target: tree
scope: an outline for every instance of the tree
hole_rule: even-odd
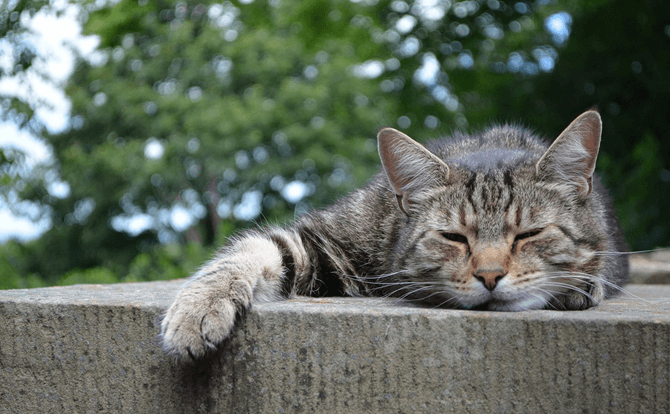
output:
[[[0,52],[3,58],[0,64],[0,79],[13,78],[24,81],[27,74],[31,69],[37,57],[34,47],[25,39],[29,29],[25,24],[27,15],[34,15],[36,11],[46,6],[47,2],[41,1],[22,0],[9,4],[3,1],[0,5]],[[11,206],[16,203],[10,202],[16,199],[16,190],[24,187],[28,183],[39,179],[39,171],[33,171],[24,151],[19,148],[10,148],[0,147],[0,205]],[[35,119],[35,106],[0,85],[0,122],[14,122],[20,127],[29,128],[34,132],[39,129]]]
[[[72,103],[72,129],[48,136],[62,177],[72,187],[68,198],[50,199],[44,185],[33,185],[21,192],[23,198],[49,204],[53,228],[37,241],[27,245],[13,246],[12,266],[21,274],[39,274],[53,282],[70,271],[70,280],[85,280],[84,272],[97,280],[119,280],[142,269],[169,267],[172,276],[184,276],[191,266],[166,250],[176,244],[191,246],[191,256],[199,256],[198,247],[218,244],[233,231],[253,224],[253,219],[281,223],[313,207],[327,204],[366,180],[379,168],[374,137],[379,126],[397,126],[417,137],[426,137],[426,129],[439,133],[489,120],[496,110],[487,94],[527,72],[546,70],[542,58],[555,58],[548,36],[542,29],[543,7],[519,1],[510,6],[498,1],[439,2],[433,5],[319,0],[304,2],[257,2],[250,4],[144,1],[124,1],[89,13],[86,32],[100,36],[101,60],[80,62],[66,89]],[[515,53],[519,61],[520,73],[491,74]],[[102,266],[112,273],[94,270]]]
[[[603,1],[569,3],[567,10],[572,16],[572,32],[569,39],[561,50],[555,69],[552,73],[525,79],[518,83],[505,85],[490,96],[503,117],[523,119],[549,136],[558,132],[572,119],[583,110],[593,107],[599,108],[603,116],[603,136],[597,169],[610,189],[629,245],[636,250],[670,245],[670,147],[665,114],[670,113],[670,101],[666,98],[670,87],[670,29],[666,18],[670,13],[670,4],[662,1],[642,1],[611,0]]]

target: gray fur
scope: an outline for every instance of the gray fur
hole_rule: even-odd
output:
[[[526,151],[515,149],[502,149],[497,148],[493,149],[485,149],[473,153],[465,154],[452,161],[465,169],[473,171],[479,170],[482,171],[492,171],[514,166],[528,155]]]
[[[615,294],[628,277],[628,265],[625,245],[609,196],[596,176],[591,176],[600,137],[599,114],[590,110],[573,122],[552,146],[522,128],[501,126],[473,136],[458,135],[420,145],[402,133],[388,128],[380,131],[379,145],[384,169],[365,186],[329,207],[305,215],[288,228],[270,228],[245,232],[233,239],[185,285],[163,320],[162,331],[165,350],[178,357],[199,358],[230,335],[237,315],[250,307],[253,301],[278,299],[297,295],[320,296],[391,296],[433,306],[504,310],[551,309],[568,310],[588,308]]]

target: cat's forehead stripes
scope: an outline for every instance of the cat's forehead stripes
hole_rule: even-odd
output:
[[[522,217],[523,211],[520,205],[516,207],[515,218],[514,223],[516,227],[520,227],[522,221]]]
[[[467,219],[467,214],[465,209],[464,206],[460,206],[459,211],[459,222],[463,227],[467,227],[468,220]]]
[[[507,226],[505,218],[510,208],[513,204],[514,198],[512,179],[508,171],[475,172],[465,185],[466,196],[459,210],[459,222],[465,227],[476,227],[477,237],[491,237],[500,236]]]

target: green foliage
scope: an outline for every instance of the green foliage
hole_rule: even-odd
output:
[[[110,268],[100,267],[92,267],[85,269],[75,269],[68,272],[58,280],[58,285],[87,284],[103,284],[123,282],[134,282],[177,279],[187,277],[209,257],[209,252],[202,245],[195,243],[189,243],[185,245],[172,244],[160,246],[148,253],[141,253],[134,257],[125,276],[120,276]],[[30,276],[22,286],[35,287],[35,283],[39,283],[40,279],[35,280],[36,276]]]
[[[0,76],[13,75],[20,73],[32,66],[34,60],[37,56],[33,47],[25,39],[24,35],[27,30],[21,17],[33,16],[41,9],[48,6],[49,1],[41,0],[28,0],[4,1],[0,5],[0,39],[8,43],[12,52],[13,67],[5,69],[0,65]],[[19,111],[25,113],[30,111],[25,107],[25,103],[15,99],[12,103]],[[7,115],[3,110],[2,115]],[[5,98],[1,94],[0,98]]]
[[[58,284],[62,286],[78,284],[107,284],[120,282],[119,277],[114,272],[109,269],[100,267],[95,267],[83,270],[75,269],[65,274]]]
[[[189,243],[185,245],[173,244],[161,246],[149,253],[141,253],[134,258],[129,268],[129,274],[122,280],[128,282],[132,281],[163,280],[175,279],[187,277],[206,261],[210,258],[211,252],[200,244],[196,243]]]
[[[568,42],[560,52],[558,64],[553,72],[498,89],[492,99],[501,116],[510,119],[522,119],[548,136],[554,136],[572,119],[585,109],[596,107],[600,109],[603,119],[603,135],[597,170],[611,191],[626,238],[632,249],[638,250],[670,245],[670,141],[665,114],[670,113],[670,101],[666,98],[670,87],[670,29],[666,18],[670,13],[670,3],[661,1],[638,2],[625,0],[603,0],[596,2],[572,2],[561,6],[573,15],[572,33]]]
[[[667,112],[668,47],[661,16],[667,15],[665,3],[651,1],[649,10],[631,1],[563,2],[542,6],[545,2],[466,1],[454,3],[447,9],[418,12],[419,4],[322,0],[295,2],[212,3],[208,1],[124,0],[98,10],[89,2],[85,32],[99,36],[104,60],[95,64],[80,60],[66,90],[72,102],[72,129],[49,137],[60,176],[71,186],[70,196],[60,200],[48,194],[48,180],[40,178],[19,185],[14,176],[0,176],[8,189],[48,208],[53,227],[40,239],[27,244],[9,243],[0,248],[0,270],[17,278],[0,287],[23,287],[43,283],[101,283],[186,277],[234,232],[260,222],[284,224],[311,208],[327,205],[366,180],[379,169],[374,138],[379,126],[395,126],[420,139],[511,120],[523,120],[548,136],[556,136],[578,113],[600,104],[605,122],[603,144],[598,167],[614,194],[630,244],[636,248],[670,243],[667,174],[669,150],[662,115]],[[566,45],[555,45],[543,28],[545,17],[562,10],[573,15],[573,31]],[[4,108],[29,119],[32,109],[10,99]],[[433,61],[440,65],[438,73],[429,82],[417,75]],[[543,55],[558,59],[554,70],[544,74],[538,67]],[[289,183],[302,183],[303,197],[286,196]],[[170,218],[186,211],[195,220],[186,226]],[[2,152],[3,173],[17,164]],[[0,14],[0,26],[6,30],[10,16]],[[642,72],[631,71],[631,61],[640,63]],[[136,217],[144,217],[144,225],[129,225]],[[513,57],[521,65],[512,72],[509,63]],[[19,2],[16,11],[28,10],[28,3]],[[616,12],[633,6],[631,13]],[[645,51],[638,45],[645,38]]]
[[[0,251],[0,289],[11,289],[44,287],[50,284],[37,274],[27,274],[23,272],[17,272],[17,268],[20,267],[22,246],[16,242],[10,242],[3,245]]]
[[[389,5],[328,1],[256,3],[246,5],[186,3],[149,0],[140,4],[128,0],[90,13],[84,30],[99,36],[106,63],[95,65],[81,61],[66,90],[72,101],[73,128],[61,134],[48,137],[60,166],[60,174],[73,190],[65,200],[51,200],[53,228],[39,240],[25,247],[18,273],[38,273],[52,282],[74,267],[70,280],[97,280],[108,273],[89,270],[101,266],[123,279],[136,280],[183,276],[192,266],[171,261],[159,252],[166,246],[195,245],[213,246],[234,231],[249,226],[252,217],[275,223],[287,223],[296,214],[330,203],[366,180],[379,168],[374,139],[377,128],[403,118],[405,127],[418,133],[427,115],[448,125],[455,119],[465,126],[464,107],[459,105],[454,84],[471,87],[473,68],[458,68],[458,54],[471,56],[478,70],[485,70],[490,59],[505,52],[495,51],[495,42],[484,34],[485,25],[502,25],[521,15],[510,9],[488,10],[473,1],[444,19],[473,27],[472,35],[460,34],[458,27],[427,19],[414,20],[414,28],[391,30],[402,16],[410,17],[409,7],[398,2],[394,11]],[[446,55],[451,75],[441,74],[439,82],[451,103],[451,111],[432,97],[430,89],[412,77],[424,62],[414,45],[422,43],[432,55]],[[199,219],[189,228],[179,227],[168,217],[180,208]],[[142,230],[125,230],[117,223],[141,214],[152,223]],[[301,183],[306,196],[293,199],[281,193],[289,183]],[[47,189],[34,186],[22,196],[39,202],[49,198]],[[260,199],[260,211],[244,214],[236,209]],[[355,74],[365,61],[377,66],[377,74]],[[449,84],[449,76],[461,80]],[[160,154],[150,156],[151,147]]]

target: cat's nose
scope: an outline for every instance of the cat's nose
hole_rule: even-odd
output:
[[[478,269],[474,274],[475,278],[481,282],[489,291],[493,291],[496,287],[498,283],[506,274],[506,273],[502,268],[498,267],[499,268],[487,269]]]

